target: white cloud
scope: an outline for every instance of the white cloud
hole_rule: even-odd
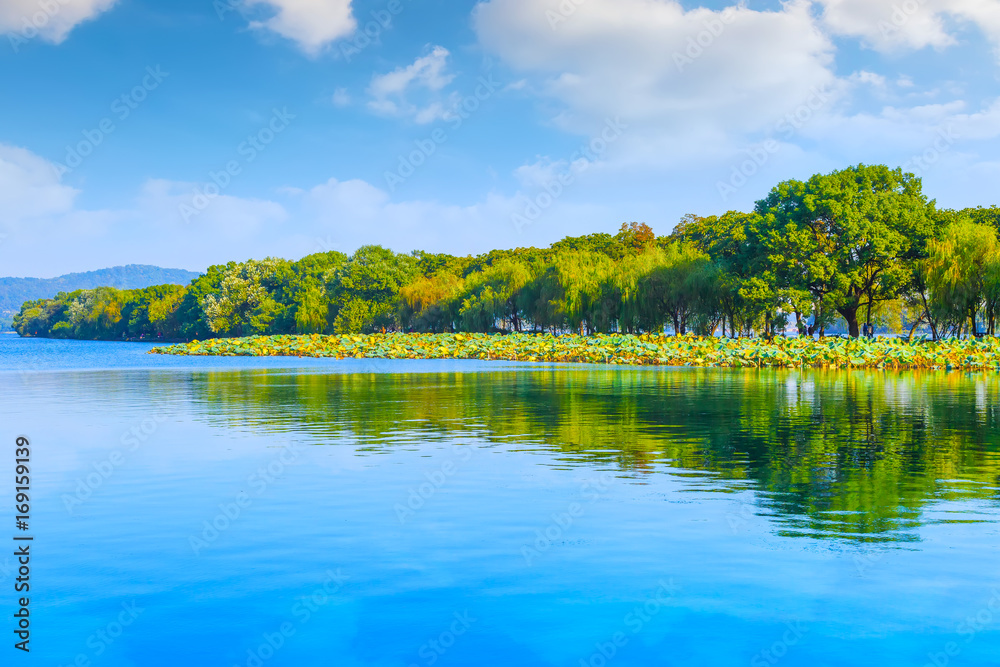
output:
[[[71,210],[78,191],[61,183],[54,165],[24,149],[0,144],[0,210],[8,223],[19,221],[28,221],[44,216],[65,213]]]
[[[393,202],[387,192],[362,180],[330,180],[308,190],[298,201],[300,215],[321,238],[334,240],[339,248],[347,252],[364,244],[377,243],[404,252],[416,249],[426,249],[464,254],[484,251],[497,247],[516,245],[516,232],[510,220],[514,207],[513,199],[494,194],[487,195],[484,200],[467,206],[454,205],[425,200]],[[305,248],[304,252],[316,251]]]
[[[264,5],[276,11],[275,15],[263,21],[251,21],[251,27],[267,29],[284,37],[295,41],[304,52],[312,56],[318,55],[327,46],[335,40],[352,34],[356,28],[356,22],[352,9],[352,0],[244,0],[248,6]]]
[[[850,80],[856,83],[869,85],[878,89],[883,89],[886,87],[887,81],[885,77],[876,73],[862,70],[851,75]]]
[[[346,88],[337,88],[334,93],[332,100],[333,104],[337,107],[342,108],[349,106],[351,103],[351,97]]]
[[[798,0],[785,4],[780,11],[754,11],[743,6],[717,11],[701,8],[687,10],[676,0],[588,0],[565,17],[559,9],[570,5],[554,0],[490,0],[477,5],[473,22],[483,47],[501,57],[510,66],[534,79],[531,88],[562,103],[563,111],[552,119],[560,127],[585,136],[599,130],[606,119],[619,116],[632,127],[621,144],[634,158],[676,162],[719,155],[745,134],[767,130],[811,97],[816,90],[840,86],[833,72],[833,44],[817,27],[808,2]],[[546,11],[566,20],[547,20]]]
[[[3,0],[0,4],[0,34],[10,34],[12,39],[30,39],[37,36],[52,43],[62,43],[75,26],[111,8],[118,0]]]
[[[382,115],[411,117],[418,123],[428,123],[443,117],[448,110],[438,94],[454,79],[454,75],[445,72],[450,54],[448,50],[440,46],[435,46],[427,55],[419,57],[411,65],[399,68],[388,73],[374,76],[367,91],[372,98],[368,105],[369,109]],[[412,103],[409,98],[415,94],[430,98],[419,104]]]
[[[0,147],[0,232],[0,275],[25,275],[43,277],[130,263],[142,263],[196,270],[227,261],[270,256],[293,258],[332,248],[350,252],[364,244],[380,244],[404,253],[416,249],[463,254],[534,244],[545,245],[564,236],[599,229],[610,230],[618,225],[609,208],[585,202],[573,202],[573,193],[553,204],[536,223],[518,231],[511,216],[523,210],[526,199],[540,193],[536,183],[526,183],[525,191],[509,196],[490,192],[464,205],[423,199],[394,201],[386,191],[362,180],[330,180],[307,188],[287,187],[274,190],[272,198],[248,198],[225,194],[213,198],[208,206],[185,222],[180,205],[189,205],[196,184],[150,178],[131,200],[112,208],[91,211],[74,204],[78,191],[61,184],[52,164],[21,148]],[[582,181],[572,192],[585,195],[589,189]]]
[[[862,38],[869,46],[879,51],[889,52],[930,47],[943,49],[956,44],[955,23],[970,22],[977,25],[993,41],[1000,42],[1000,2],[996,0],[817,0],[823,8],[823,23],[835,34]]]
[[[804,136],[822,144],[823,155],[836,165],[864,162],[890,164],[926,176],[933,167],[933,178],[951,178],[960,173],[980,184],[987,194],[990,190],[980,178],[982,173],[978,166],[992,157],[986,143],[1000,138],[1000,98],[971,111],[967,102],[959,100],[943,104],[928,104],[912,107],[886,107],[878,112],[862,112],[848,116],[828,116],[802,129]],[[946,163],[951,164],[951,174],[947,173]],[[981,192],[978,203],[986,203]]]
[[[131,263],[142,263],[201,270],[208,265],[267,255],[295,258],[333,246],[348,252],[364,244],[379,243],[403,252],[419,248],[463,253],[519,243],[510,218],[513,200],[493,194],[469,207],[416,200],[393,202],[387,192],[361,180],[330,180],[310,188],[283,187],[270,198],[248,198],[225,194],[216,196],[197,214],[185,221],[180,206],[190,206],[196,184],[150,178],[135,196],[118,207],[90,211],[75,204],[79,191],[62,184],[53,164],[22,148],[0,146],[0,275],[56,276],[63,273]]]

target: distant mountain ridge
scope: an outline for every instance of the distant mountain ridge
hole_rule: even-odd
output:
[[[136,289],[165,284],[175,284],[186,285],[202,274],[180,269],[168,269],[150,265],[127,265],[79,273],[72,273],[49,279],[4,277],[0,279],[0,330],[10,330],[13,316],[19,312],[24,301],[53,297],[58,293],[100,287],[114,287],[120,289]]]

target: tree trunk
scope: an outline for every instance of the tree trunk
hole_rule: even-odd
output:
[[[857,316],[858,307],[855,306],[850,308],[838,308],[837,310],[848,323],[849,331],[850,336],[856,339],[860,337],[860,328]]]
[[[929,304],[927,300],[925,292],[921,289],[919,292],[924,309],[924,316],[928,324],[931,328],[932,334],[932,340],[936,342],[939,337],[936,323],[931,313]]]

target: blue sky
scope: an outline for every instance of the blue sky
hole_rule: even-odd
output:
[[[48,276],[132,262],[201,270],[213,263],[272,255],[294,258],[323,249],[350,251],[365,243],[465,254],[501,247],[545,245],[565,236],[615,230],[624,221],[644,221],[666,234],[685,213],[710,214],[749,207],[777,182],[867,161],[902,166],[921,175],[927,194],[949,208],[995,204],[1000,171],[1000,0],[833,0],[729,3],[662,0],[179,0],[3,0],[0,14],[0,275]]]

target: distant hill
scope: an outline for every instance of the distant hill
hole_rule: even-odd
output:
[[[0,277],[0,330],[5,331],[10,330],[13,316],[18,313],[23,302],[36,299],[53,297],[60,292],[70,292],[80,289],[89,289],[105,286],[121,289],[135,289],[166,284],[176,284],[185,285],[201,274],[179,269],[168,269],[147,265],[127,265],[81,273],[72,273],[50,279]]]

